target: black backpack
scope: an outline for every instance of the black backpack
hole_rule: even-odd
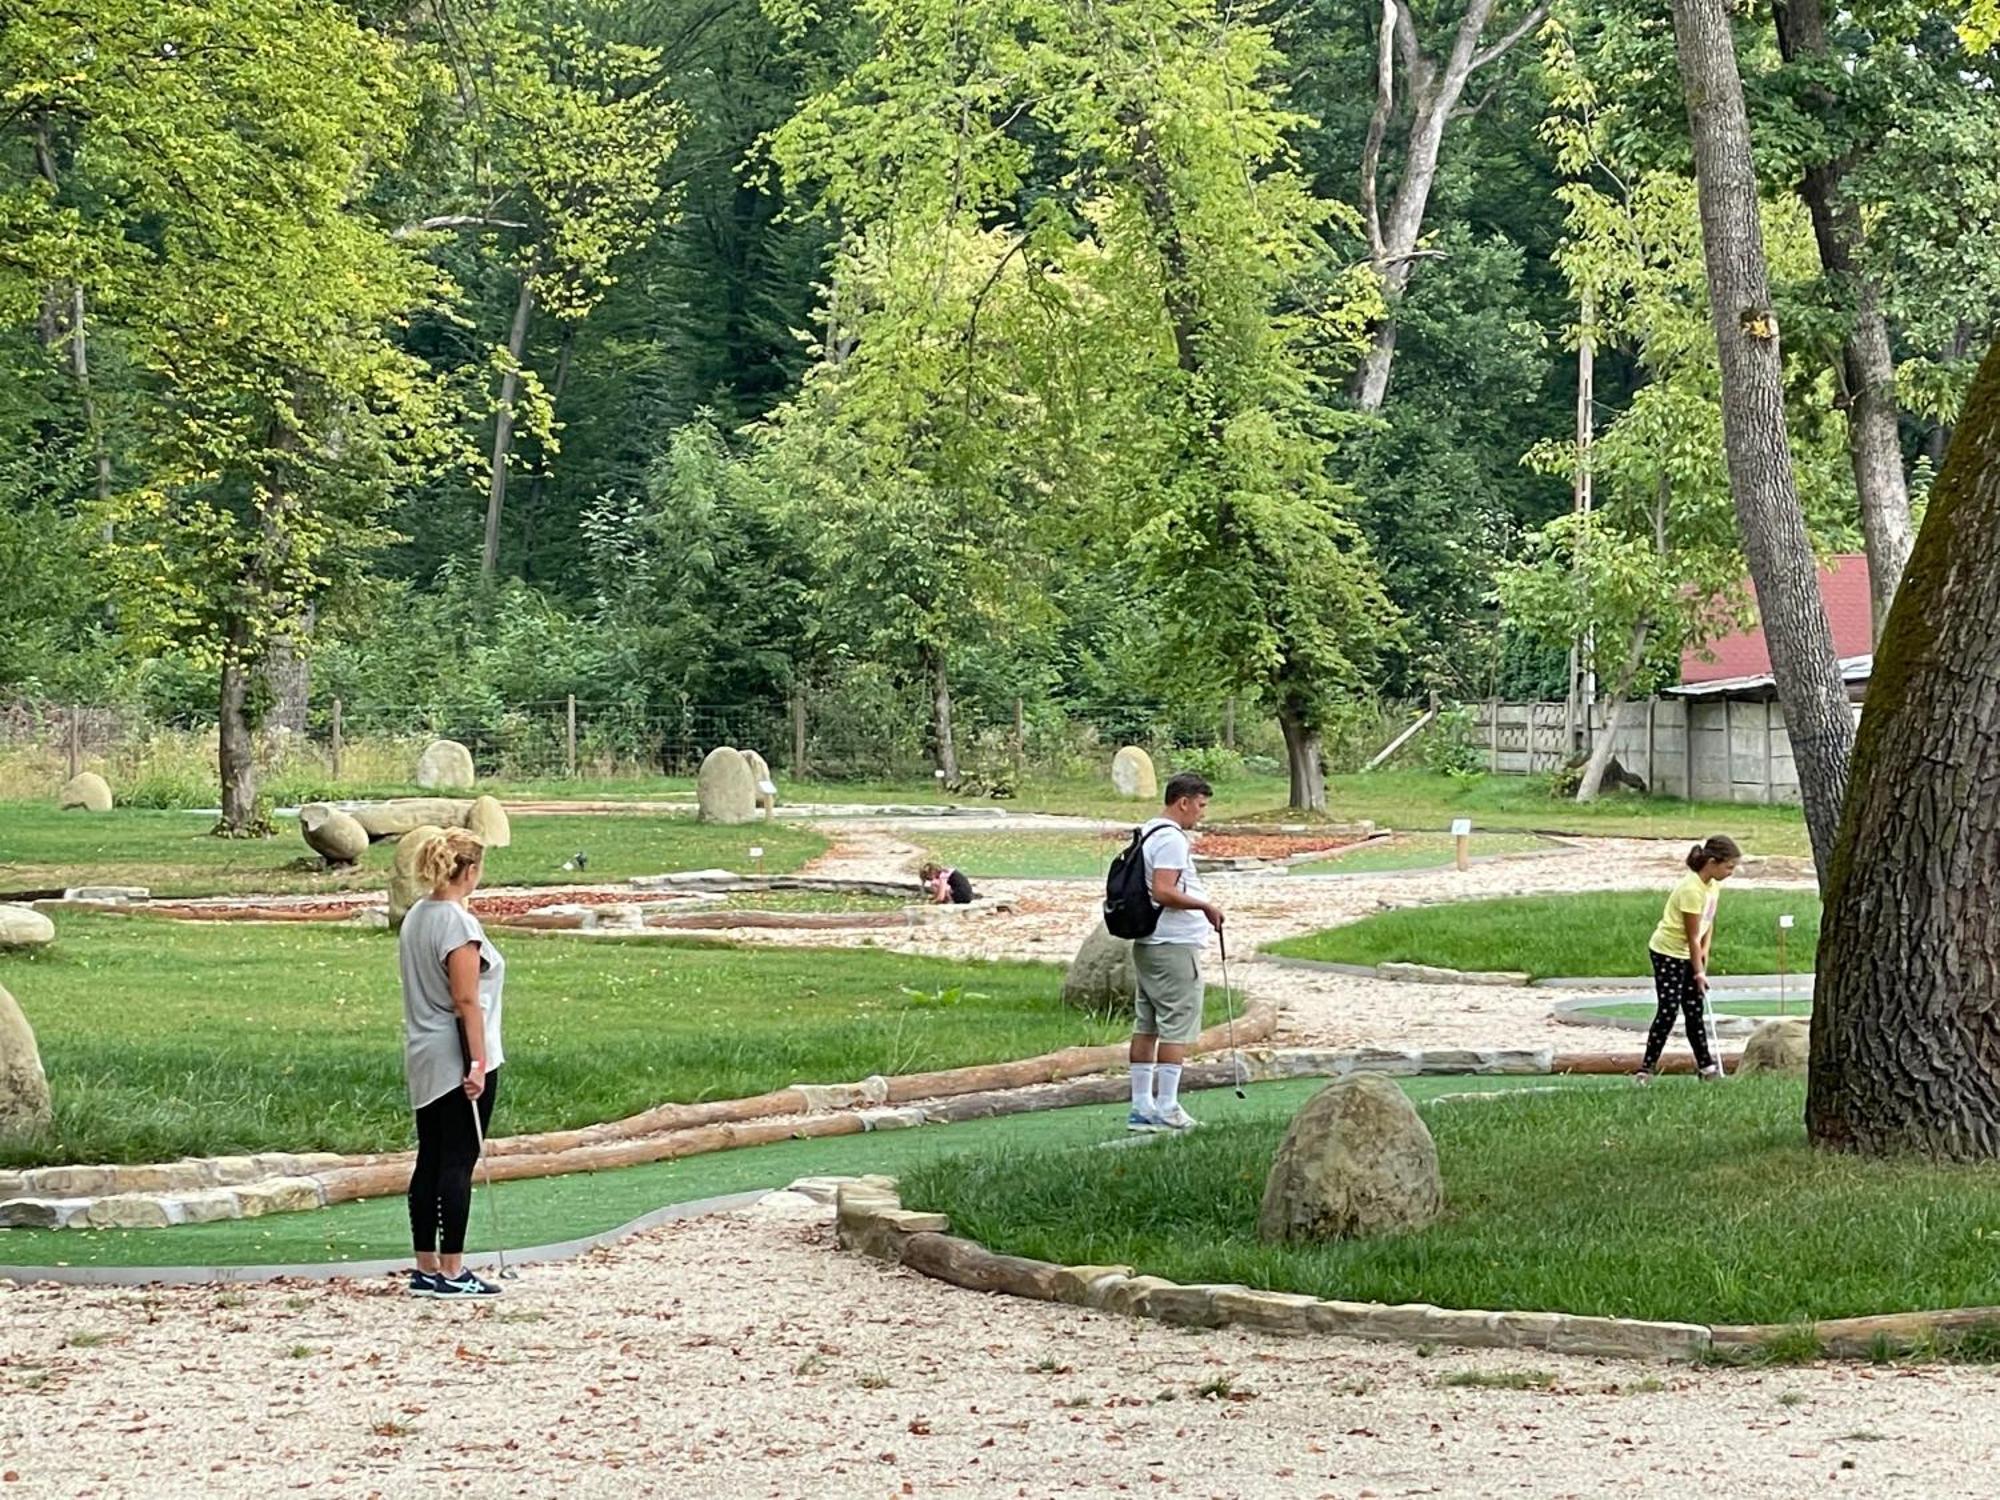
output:
[[[1171,826],[1163,822],[1148,831],[1143,827],[1135,828],[1128,846],[1114,857],[1107,875],[1102,914],[1106,927],[1113,936],[1130,940],[1151,936],[1156,929],[1162,908],[1154,901],[1146,876],[1143,848],[1145,839]]]

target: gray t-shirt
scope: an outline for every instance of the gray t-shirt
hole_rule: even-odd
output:
[[[426,898],[409,907],[400,932],[399,957],[405,1020],[405,1063],[412,1108],[421,1108],[463,1084],[467,1064],[446,970],[446,956],[469,943],[480,945],[479,1003],[483,1014],[488,1072],[496,1071],[504,1060],[501,1044],[502,993],[505,965],[502,955],[486,938],[480,923],[463,905]]]
[[[1156,817],[1142,828],[1145,873],[1148,891],[1153,889],[1155,873],[1160,870],[1179,871],[1178,890],[1195,899],[1206,899],[1206,892],[1195,869],[1191,844],[1184,830],[1170,819]],[[1174,944],[1205,948],[1212,930],[1206,914],[1198,910],[1162,907],[1154,934],[1136,940],[1144,944]]]

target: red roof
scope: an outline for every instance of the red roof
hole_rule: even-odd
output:
[[[1868,655],[1873,649],[1869,570],[1864,554],[1845,554],[1836,557],[1818,572],[1819,587],[1833,633],[1836,657],[1843,659]],[[1705,652],[1691,647],[1682,654],[1682,683],[1693,684],[1730,678],[1768,675],[1773,668],[1761,626],[1710,642]]]

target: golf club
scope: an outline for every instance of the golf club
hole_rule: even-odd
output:
[[[1226,935],[1222,927],[1217,927],[1217,934],[1221,960],[1227,1024],[1227,1035],[1235,1082],[1234,1091],[1239,1100],[1247,1098],[1244,1088],[1245,1069],[1234,1039],[1234,1007],[1228,972]]]
[[[479,1151],[478,1160],[485,1186],[492,1232],[498,1259],[497,1277],[501,1279],[512,1279],[516,1273],[507,1265],[501,1228],[489,1165],[486,1158],[482,1126],[477,1099],[467,1098],[471,1109]]]

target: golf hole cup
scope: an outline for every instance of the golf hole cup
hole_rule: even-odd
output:
[[[1461,872],[1469,867],[1469,841],[1472,830],[1471,820],[1467,818],[1455,819],[1451,827],[1455,853],[1455,868]]]

